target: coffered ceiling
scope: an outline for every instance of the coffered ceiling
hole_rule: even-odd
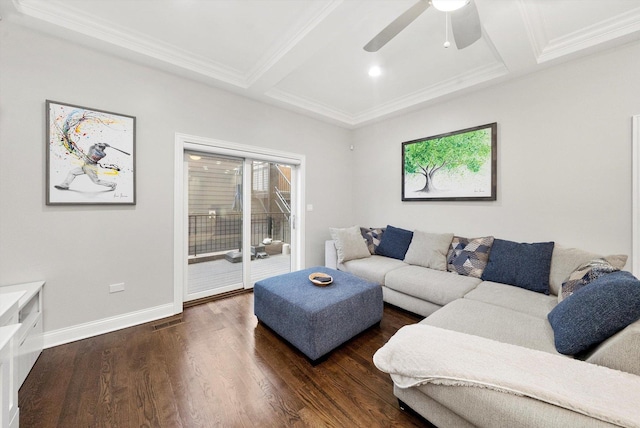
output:
[[[478,87],[494,84],[564,61],[640,39],[640,0],[475,0],[482,25],[482,39],[463,50],[442,47],[446,37],[446,14],[430,7],[403,31],[376,53],[365,52],[362,47],[387,25],[419,0],[13,0],[4,4],[3,17],[111,53],[256,99],[351,128],[464,93]],[[367,74],[372,65],[381,66],[382,74],[374,79]]]

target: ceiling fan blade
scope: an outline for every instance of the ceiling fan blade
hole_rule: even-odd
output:
[[[364,50],[368,52],[376,52],[397,35],[426,10],[431,6],[427,0],[419,0],[418,2],[393,21],[378,34],[368,43],[364,46]]]
[[[475,2],[471,0],[469,4],[462,8],[456,11],[451,13],[451,21],[452,31],[456,45],[458,49],[463,49],[474,43],[481,38],[481,33],[482,33],[480,21]]]

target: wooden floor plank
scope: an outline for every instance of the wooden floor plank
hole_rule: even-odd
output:
[[[26,379],[19,393],[20,423],[24,426],[37,426],[40,422],[48,426],[57,426],[57,421],[62,410],[60,398],[67,392],[74,370],[73,364],[68,364],[69,361],[74,361],[80,345],[76,342],[66,345],[44,350],[34,367]],[[52,401],[51,397],[58,397]],[[46,390],[46,394],[40,392]]]
[[[237,427],[373,427],[384,426],[421,427],[425,423],[413,414],[399,411],[389,376],[377,370],[372,361],[373,354],[402,326],[420,321],[420,317],[385,305],[383,321],[333,351],[323,363],[313,367],[304,355],[258,321],[253,314],[253,293],[247,293],[185,309],[182,321],[168,327],[155,329],[153,322],[45,350],[19,392],[21,428],[76,427]]]

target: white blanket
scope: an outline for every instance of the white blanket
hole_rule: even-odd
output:
[[[611,369],[562,356],[529,349],[488,339],[421,324],[402,327],[373,357],[375,365],[382,371],[390,374],[395,384],[402,389],[429,383],[442,385],[479,387],[529,397],[624,427],[640,427],[640,376]]]

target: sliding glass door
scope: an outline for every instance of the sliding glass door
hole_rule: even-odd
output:
[[[260,279],[291,271],[291,260],[293,227],[292,200],[295,172],[293,166],[279,163],[249,159],[199,151],[184,150],[184,164],[186,173],[185,192],[187,196],[188,236],[188,252],[187,283],[185,289],[184,302],[251,287]]]
[[[217,156],[205,153],[193,152],[185,152],[185,161],[188,172],[187,188],[188,202],[188,282],[185,297],[190,300],[243,288],[242,249],[242,223],[243,219],[242,200],[242,176],[244,160],[236,158]]]
[[[251,161],[251,200],[252,204],[251,227],[252,256],[257,262],[251,264],[251,282],[253,283],[267,277],[289,272],[291,268],[291,240],[292,224],[291,201],[291,166],[283,165],[271,162]]]

